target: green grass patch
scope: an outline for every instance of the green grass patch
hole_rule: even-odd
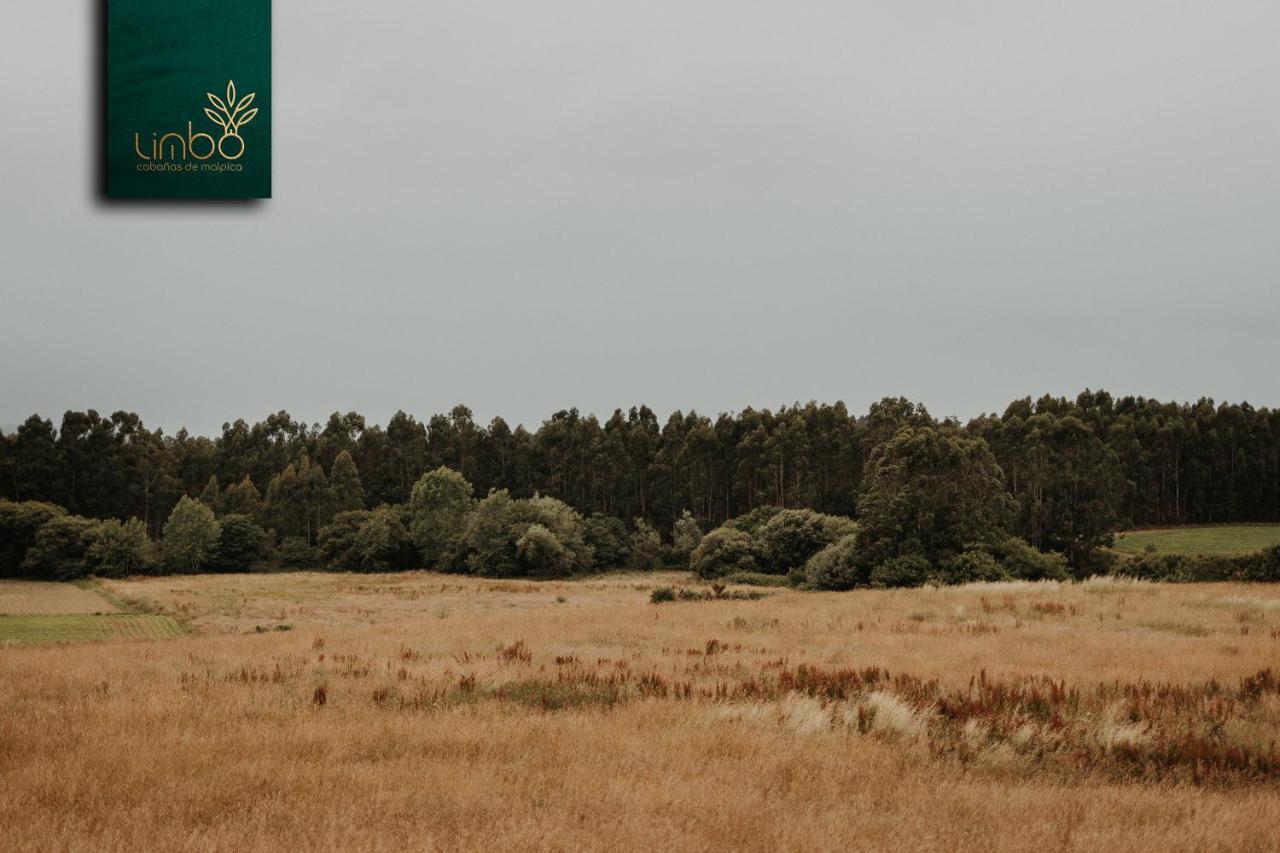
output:
[[[1139,555],[1151,552],[1166,554],[1199,555],[1229,555],[1250,553],[1280,544],[1280,524],[1246,524],[1242,525],[1218,525],[1130,531],[1117,536],[1115,549],[1124,553]]]
[[[186,629],[172,617],[146,614],[105,614],[92,615],[0,616],[0,645],[22,645],[85,642],[112,640],[165,639],[183,635]]]

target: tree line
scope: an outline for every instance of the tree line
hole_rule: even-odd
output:
[[[282,411],[253,424],[238,419],[211,437],[149,429],[135,413],[66,412],[58,425],[35,414],[0,442],[0,498],[53,503],[78,517],[139,521],[143,533],[155,540],[182,497],[201,499],[219,514],[255,517],[281,541],[287,537],[317,548],[320,530],[339,512],[408,505],[414,485],[428,472],[443,467],[460,473],[478,498],[502,489],[514,500],[552,497],[584,516],[613,517],[633,528],[636,518],[667,536],[687,511],[704,531],[765,506],[857,518],[874,452],[904,428],[945,428],[986,445],[1012,502],[1008,529],[1040,550],[1061,552],[1074,565],[1119,527],[1161,524],[1280,520],[1280,412],[1242,404],[1172,403],[1085,390],[1074,399],[1047,396],[1014,401],[1000,414],[983,415],[964,424],[932,416],[923,404],[888,397],[855,416],[841,403],[795,405],[716,416],[674,412],[663,422],[646,406],[616,411],[604,421],[573,409],[557,412],[532,432],[498,418],[482,427],[464,405],[422,421],[400,411],[382,427],[355,413],[334,413],[325,424],[306,425]]]

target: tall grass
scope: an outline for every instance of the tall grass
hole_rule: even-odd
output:
[[[652,849],[982,849],[1264,850],[1273,847],[1280,803],[1275,749],[1279,724],[1280,590],[1261,586],[1132,584],[937,588],[818,594],[780,590],[764,600],[709,599],[678,606],[649,605],[652,588],[690,584],[687,576],[639,575],[542,584],[493,583],[425,574],[339,577],[307,574],[162,578],[112,583],[121,598],[145,598],[194,626],[196,634],[160,642],[0,649],[0,817],[4,849]],[[294,630],[255,633],[256,626],[278,623]]]

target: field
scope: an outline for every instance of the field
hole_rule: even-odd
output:
[[[1280,544],[1280,524],[1245,524],[1241,525],[1215,525],[1128,531],[1118,536],[1114,548],[1125,553],[1140,554],[1152,548],[1158,553],[1189,554],[1214,554],[1225,555],[1249,553]]]
[[[67,583],[32,582],[16,580],[0,580],[0,646],[24,644],[67,643],[119,639],[164,639],[184,633],[183,626],[170,615],[129,612],[129,605],[104,590]]]
[[[718,598],[651,604],[653,587],[694,583],[685,575],[611,575],[569,582],[490,581],[424,573],[370,575],[298,574],[171,577],[106,582],[105,594],[179,619],[192,633],[168,640],[0,647],[0,820],[6,849],[516,849],[620,849],[1277,850],[1280,798],[1280,588],[1238,584],[1165,585],[1111,580],[819,594],[775,589],[756,602]]]

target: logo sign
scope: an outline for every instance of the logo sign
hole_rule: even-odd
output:
[[[262,198],[271,196],[270,47],[270,0],[168,0],[160,8],[151,0],[112,0],[107,4],[106,147],[106,191],[110,198]]]
[[[220,128],[221,136],[216,139],[208,133],[195,131],[192,122],[187,123],[185,134],[171,131],[162,135],[152,132],[149,150],[144,154],[140,133],[134,132],[134,149],[138,159],[152,166],[137,165],[138,172],[152,170],[162,164],[195,161],[201,162],[200,171],[240,171],[242,167],[232,164],[245,154],[246,144],[239,131],[259,114],[259,109],[251,107],[257,93],[250,93],[237,101],[234,80],[227,84],[225,100],[212,93],[206,93],[214,108],[204,107],[203,113]],[[212,164],[205,163],[216,156],[223,162]]]

